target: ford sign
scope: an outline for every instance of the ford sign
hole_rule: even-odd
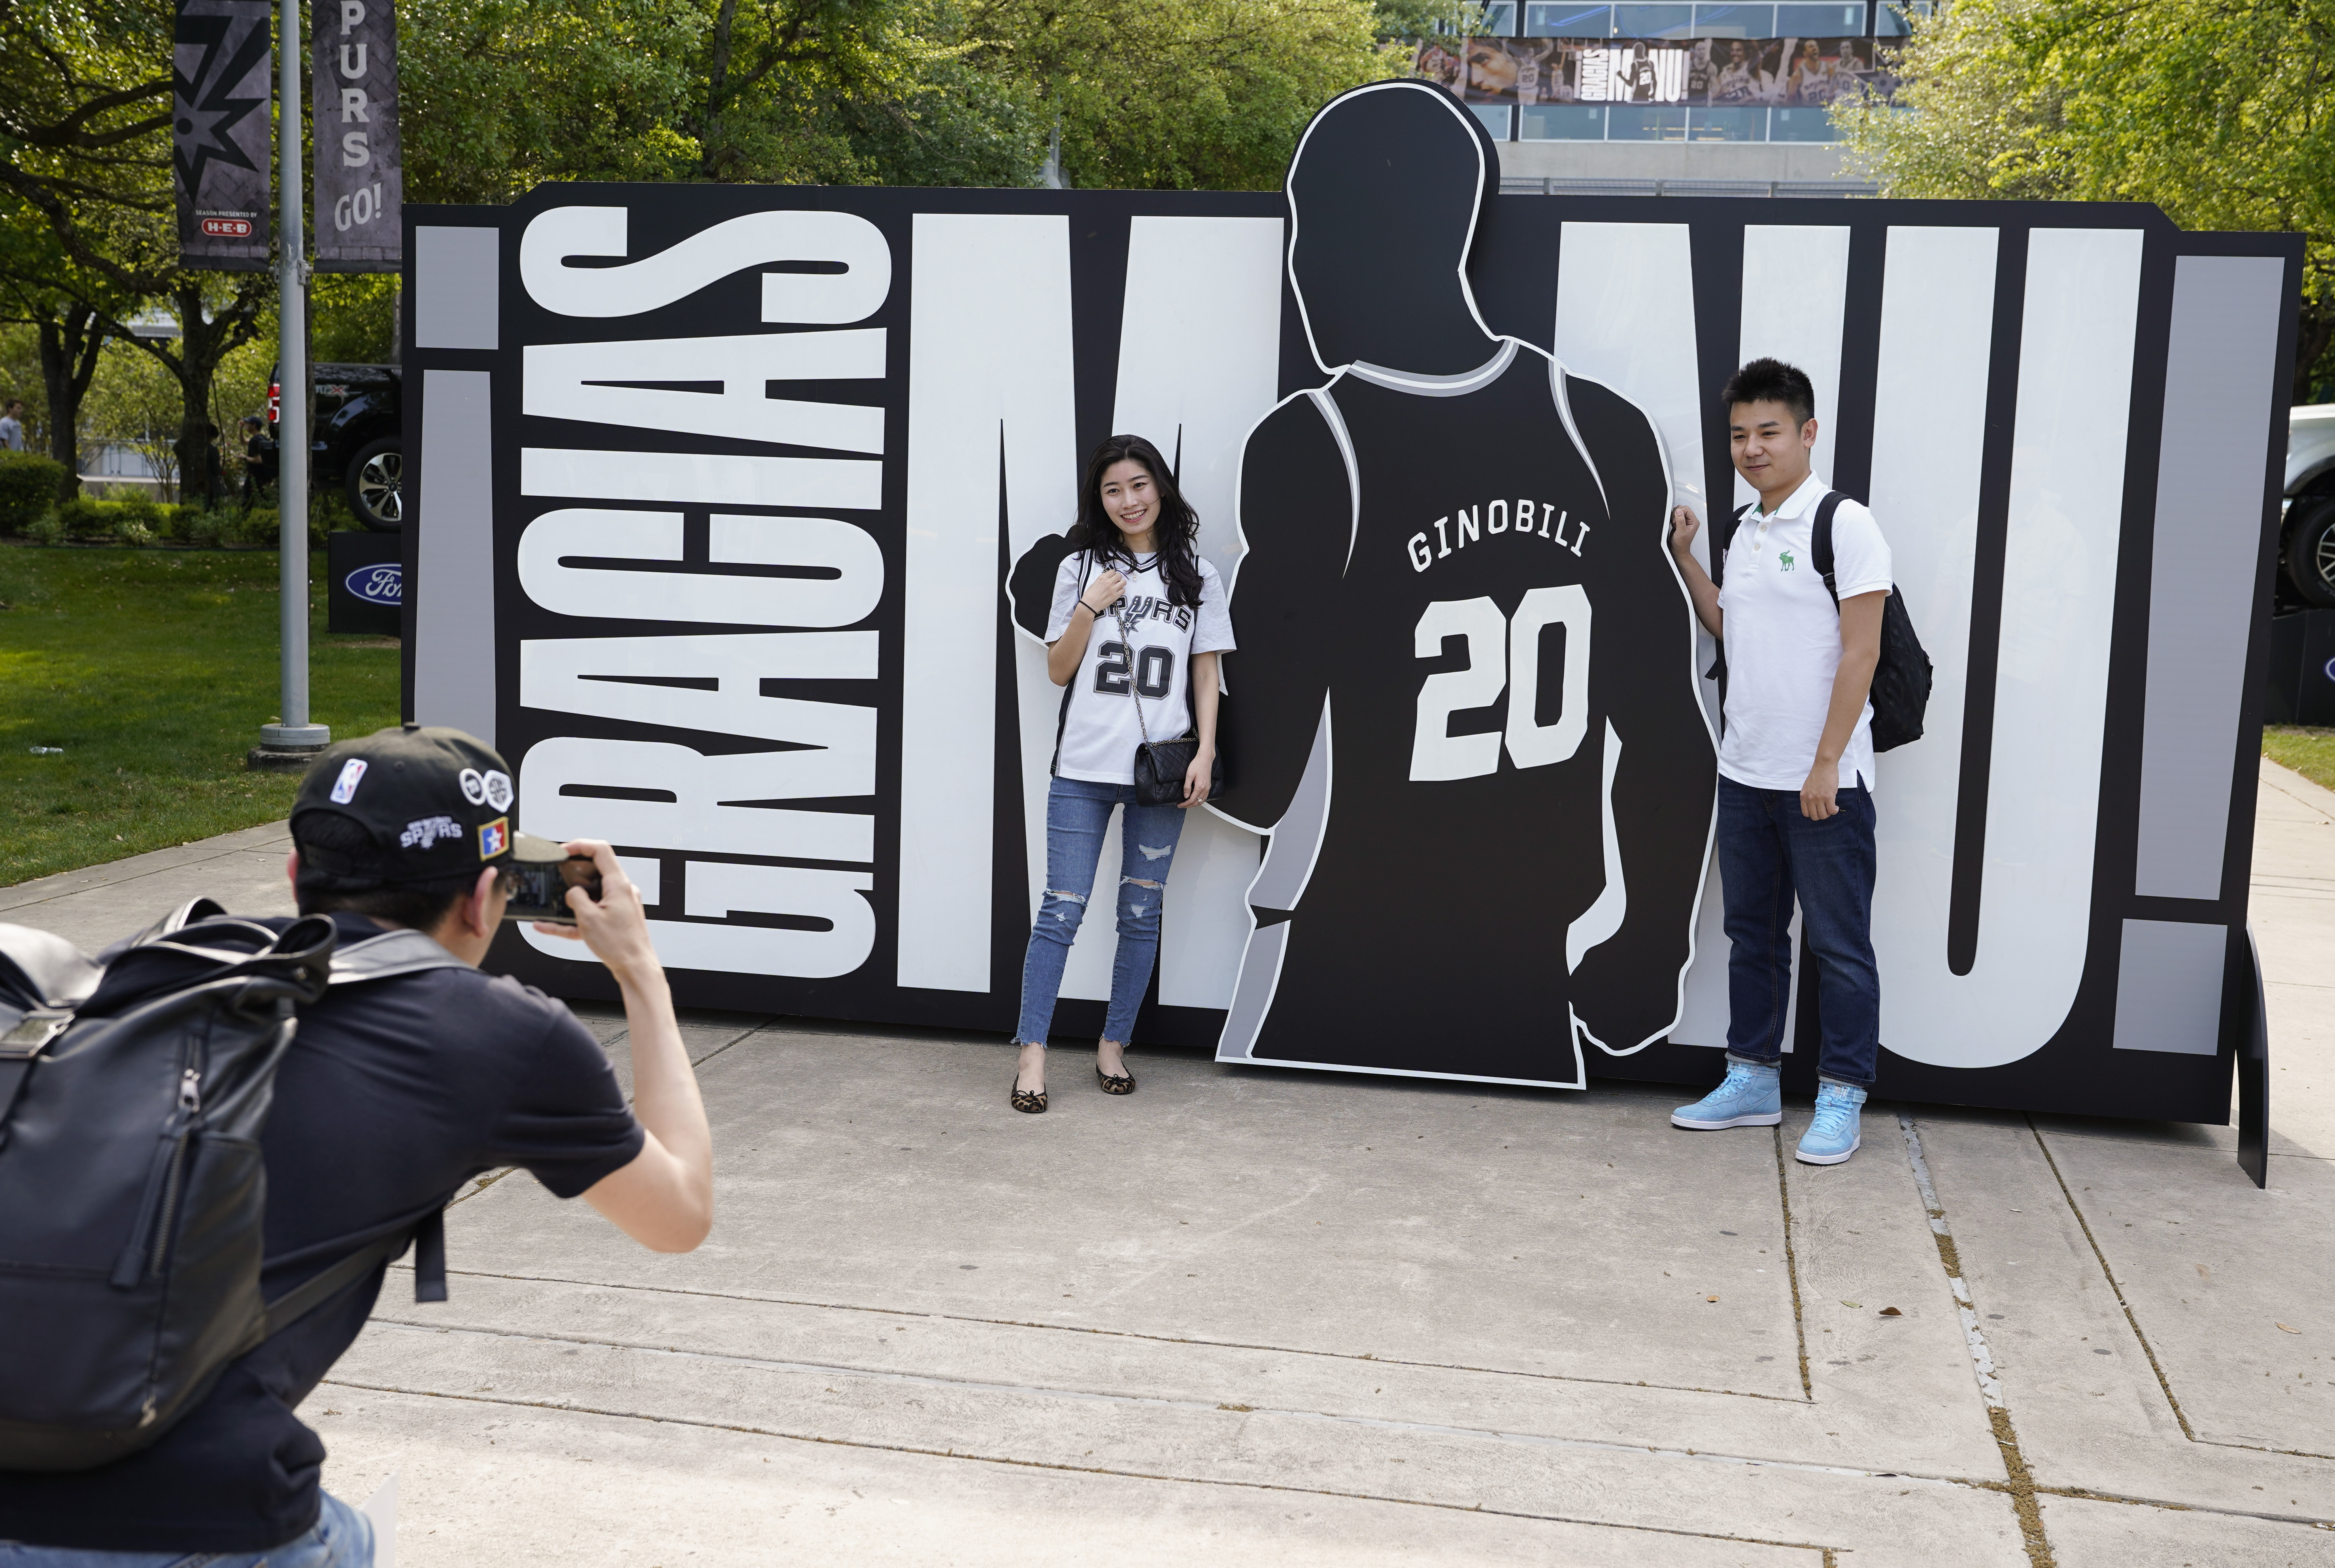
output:
[[[344,585],[350,594],[367,603],[387,606],[399,606],[402,603],[402,566],[396,562],[365,566],[347,574]]]

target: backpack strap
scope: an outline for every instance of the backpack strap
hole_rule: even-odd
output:
[[[470,967],[421,931],[400,927],[337,949],[333,954],[329,983],[334,987],[442,968]]]
[[[407,1225],[342,1259],[267,1305],[261,1338],[274,1336],[377,1266],[394,1260],[412,1245],[414,1254],[416,1302],[436,1302],[448,1300],[442,1205]],[[329,982],[334,987],[444,968],[470,967],[421,931],[399,927],[334,951]]]
[[[1812,562],[1838,607],[1838,595],[1836,582],[1833,532],[1835,515],[1846,496],[1836,490],[1828,490],[1817,504],[1812,529],[1811,551]]]
[[[256,1343],[276,1335],[376,1267],[392,1261],[412,1245],[415,1256],[415,1301],[438,1302],[447,1299],[442,1207],[439,1206],[414,1223],[340,1260],[267,1304]]]
[[[1715,587],[1723,586],[1726,558],[1738,528],[1755,503],[1746,503],[1734,510],[1724,521],[1715,523],[1710,574]]]

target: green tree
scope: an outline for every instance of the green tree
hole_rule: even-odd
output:
[[[161,301],[176,314],[183,330],[179,340],[133,339],[170,372],[183,392],[177,461],[184,490],[208,495],[219,486],[217,427],[210,421],[211,382],[221,358],[258,334],[273,292],[266,274],[241,274],[229,279],[182,268],[178,253],[170,135],[175,15],[172,0],[52,0],[47,5],[0,5],[0,193],[43,221],[62,259],[53,271],[33,281],[66,295],[102,323],[108,337],[131,338],[119,315],[131,301]]]
[[[1351,86],[1408,73],[1410,49],[1379,40],[1379,15],[1368,0],[1094,0],[1071,6],[1055,0],[970,0],[970,34],[979,44],[972,57],[985,69],[1025,85],[1042,111],[1060,128],[1062,169],[1076,186],[1152,189],[1268,189],[1278,187],[1300,131],[1323,102]]]
[[[2335,0],[1963,0],[1917,28],[1904,53],[1898,111],[1865,102],[1835,106],[1852,152],[1897,196],[2147,200],[2187,228],[2298,232],[2307,239],[2293,401],[2308,402],[2314,383],[2335,375]]]
[[[1042,155],[1041,122],[1013,84],[967,66],[963,19],[947,0],[408,0],[400,14],[408,198],[414,200],[506,201],[547,179],[578,179],[1023,185],[1031,182]]]

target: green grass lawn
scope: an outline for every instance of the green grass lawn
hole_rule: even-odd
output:
[[[274,552],[0,547],[0,886],[269,821],[287,814],[299,776],[247,772],[243,758],[278,710],[277,557]],[[311,559],[311,716],[344,739],[398,721],[400,655],[393,641],[325,634],[325,557],[317,552]],[[63,748],[63,755],[31,755],[34,746]]]
[[[2263,737],[2263,754],[2326,788],[2335,790],[2335,729],[2298,726],[2265,726]]]

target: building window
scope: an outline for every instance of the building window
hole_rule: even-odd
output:
[[[1503,105],[1469,104],[1468,108],[1487,128],[1496,141],[1506,141],[1511,140],[1511,107]]]
[[[1689,140],[1696,141],[1759,141],[1767,140],[1767,111],[1759,108],[1733,108],[1729,109],[1694,109],[1690,111]]]
[[[1638,38],[1685,38],[1694,31],[1693,5],[1677,4],[1625,4],[1614,5],[1614,36]]]
[[[1483,6],[1484,15],[1480,35],[1497,36],[1515,36],[1517,6],[1515,0],[1489,0]]]
[[[1776,141],[1811,142],[1830,142],[1838,140],[1838,134],[1827,109],[1817,107],[1777,108],[1772,112],[1768,139]]]
[[[1606,37],[1612,35],[1613,6],[1575,4],[1568,3],[1530,3],[1526,6],[1526,32],[1527,36],[1565,37]]]
[[[1608,140],[1660,140],[1681,141],[1686,140],[1688,111],[1681,108],[1654,108],[1616,104],[1609,111]]]
[[[1521,140],[1601,140],[1605,138],[1606,109],[1601,105],[1565,104],[1525,107],[1522,111]]]
[[[1785,4],[1777,5],[1777,36],[1832,38],[1838,37],[1860,37],[1865,34],[1865,7],[1862,3],[1821,5]]]
[[[1695,37],[1763,39],[1775,36],[1775,5],[1698,5],[1695,8]]]

